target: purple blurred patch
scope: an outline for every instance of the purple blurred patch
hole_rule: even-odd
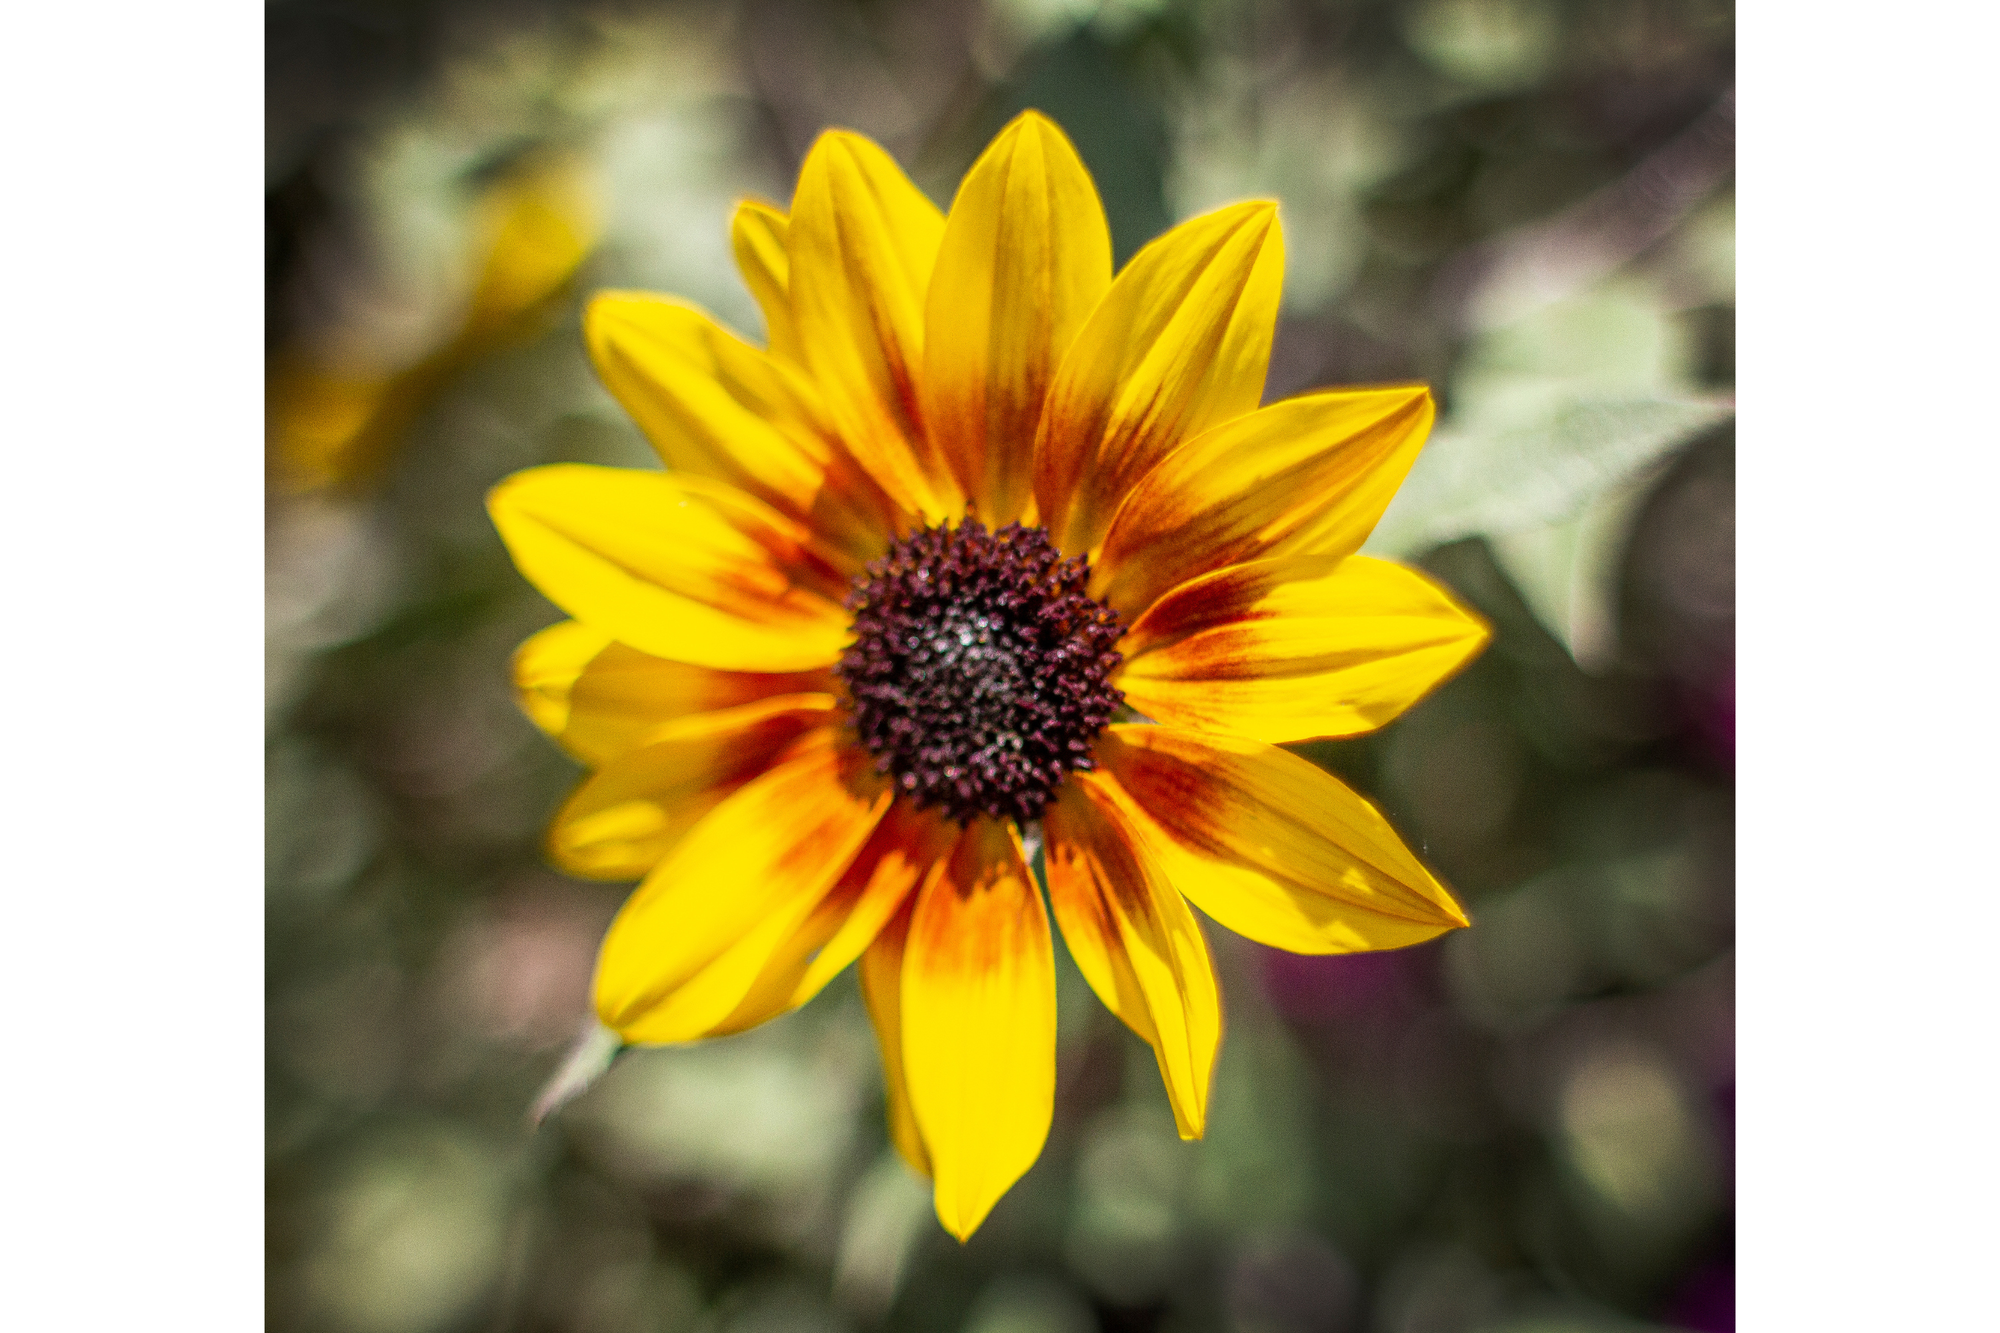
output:
[[[1664,1322],[1694,1333],[1735,1333],[1734,1267],[1732,1263],[1711,1261],[1695,1269],[1676,1291],[1663,1314]]]
[[[1716,1089],[1711,1102],[1715,1111],[1718,1142],[1723,1154],[1724,1170],[1733,1191],[1736,1163],[1736,1090],[1733,1081]]]
[[[1269,1333],[1340,1333],[1349,1326],[1358,1286],[1354,1270],[1345,1257],[1319,1236],[1301,1230],[1262,1235],[1249,1242],[1237,1256],[1229,1272],[1226,1297],[1233,1327],[1265,1330]]]
[[[1710,680],[1689,691],[1688,706],[1697,741],[1706,756],[1720,766],[1734,768],[1736,737],[1736,683],[1733,662],[1726,669]]]
[[[1298,955],[1274,949],[1262,949],[1265,989],[1282,1016],[1297,1023],[1318,1024],[1384,1014],[1401,1008],[1409,996],[1411,981],[1404,952],[1383,952],[1337,955]]]

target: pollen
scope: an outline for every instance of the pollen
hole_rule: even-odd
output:
[[[1092,745],[1124,696],[1108,682],[1122,659],[1114,647],[1123,631],[1117,614],[1086,594],[1090,568],[1084,556],[1063,558],[1042,528],[1013,523],[994,532],[971,518],[923,530],[899,541],[856,579],[847,600],[854,638],[835,670],[849,694],[853,726],[881,771],[919,808],[937,806],[962,825],[980,813],[1026,822],[1039,818],[1070,771],[1093,769]]]

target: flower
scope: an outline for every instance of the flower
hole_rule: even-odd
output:
[[[284,490],[296,493],[361,486],[377,479],[393,458],[409,426],[443,385],[477,359],[538,329],[541,317],[595,246],[598,230],[597,208],[590,182],[578,163],[562,158],[530,158],[486,190],[478,202],[476,269],[462,309],[419,355],[389,357],[366,327],[346,327],[324,339],[333,346],[293,346],[272,357],[266,390],[275,479]]]
[[[1182,1136],[1200,1136],[1223,1016],[1210,955],[1189,902],[1229,929],[1284,950],[1325,954],[1412,945],[1468,920],[1372,805],[1280,743],[1367,732],[1406,708],[1480,650],[1485,627],[1417,571],[1355,554],[1410,466],[1435,413],[1421,385],[1318,392],[1259,408],[1283,272],[1275,204],[1246,202],[1189,220],[1143,248],[1114,280],[1106,220],[1090,178],[1059,128],[1029,111],[997,136],[942,216],[877,146],[852,132],[826,132],[805,159],[790,215],[746,201],[732,223],[735,254],[769,324],[769,351],[742,342],[692,305],[634,292],[598,295],[585,320],[598,372],[662,454],[667,472],[556,464],[515,474],[491,493],[490,512],[522,574],[573,618],[529,639],[515,661],[526,712],[593,772],[554,818],[552,859],[576,875],[643,880],[608,930],[594,980],[601,1020],[632,1044],[677,1042],[743,1030],[803,1003],[855,960],[880,1043],[894,1141],[911,1166],[933,1177],[940,1221],[963,1240],[1039,1155],[1052,1119],[1056,1031],[1052,913],[1083,975],[1106,1004],[1154,1049]],[[1046,910],[1028,852],[1037,828],[1046,859]]]

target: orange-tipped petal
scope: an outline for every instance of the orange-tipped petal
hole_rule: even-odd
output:
[[[1111,282],[1111,247],[1105,215],[1089,175],[1064,133],[1041,114],[1027,110],[1000,133],[966,175],[951,208],[928,293],[925,328],[924,404],[926,425],[982,519],[995,528],[1021,517],[1032,499],[1032,445],[1044,402],[1058,364]]]
[[[1436,410],[1427,389],[1417,385],[1318,392],[1276,403],[1208,431],[1172,452],[1138,482],[1116,513],[1094,566],[1093,593],[1130,620],[1176,584],[1225,566],[1285,554],[1351,554],[1361,546],[1395,493],[1428,435]]]
[[[1222,1031],[1220,995],[1204,937],[1185,901],[1147,860],[1134,830],[1099,776],[1078,772],[1044,815],[1049,899],[1064,938],[1084,977],[1107,1006],[1153,1047],[1182,1138],[1202,1136],[1213,1066]]]
[[[1153,866],[1196,906],[1230,930],[1274,947],[1307,954],[1354,952],[1416,944],[1469,922],[1448,892],[1414,857],[1377,810],[1333,777],[1291,752],[1248,738],[1195,732],[1170,725],[1112,727],[1098,742],[1096,758],[1114,783],[1100,783],[1097,789],[1123,796]]]
[[[519,570],[537,589],[571,615],[644,652],[726,670],[791,671],[827,666],[837,658],[847,634],[847,616],[838,602],[845,579],[814,545],[812,532],[741,491],[705,478],[563,463],[516,473],[492,489],[488,509]]]
[[[869,772],[863,756],[827,728],[804,739],[779,763],[729,796],[697,823],[623,905],[601,947],[594,986],[600,1019],[632,1044],[686,1041],[716,1032],[746,997],[770,961],[840,879],[879,824],[893,793]]]
[[[1489,638],[1484,623],[1460,606],[1446,591],[1416,570],[1370,557],[1292,556],[1224,568],[1184,583],[1153,604],[1120,642],[1125,661],[1115,680],[1133,709],[1158,722],[1231,732],[1271,743],[1360,734],[1396,717],[1471,660]]]
[[[1144,247],[1117,277],[1065,356],[1047,398],[1035,444],[1034,487],[1041,518],[1066,554],[1088,553],[1100,543],[1118,505],[1143,474],[1182,441],[1253,410],[1261,397],[1282,284],[1283,246],[1274,203],[1252,201],[1191,219]]]
[[[915,1117],[933,1169],[937,1212],[943,1225],[962,1241],[971,1235],[1002,1195],[1036,1161],[1049,1131],[1053,1110],[1056,1017],[1053,948],[1047,917],[1013,827],[981,816],[964,831],[949,859],[918,893],[902,970],[901,1013],[904,1063]]]
[[[829,416],[857,461],[893,496],[931,523],[956,515],[963,498],[949,467],[927,441],[918,390],[923,364],[923,307],[945,219],[878,146],[848,131],[822,133],[802,165],[789,229],[790,293],[794,323]]]

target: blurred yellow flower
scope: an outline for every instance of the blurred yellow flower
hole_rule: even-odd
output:
[[[292,348],[272,358],[267,387],[267,406],[275,479],[283,489],[299,493],[367,481],[387,464],[407,427],[441,384],[464,366],[518,336],[562,289],[597,242],[595,203],[578,167],[566,159],[538,161],[497,182],[480,200],[478,225],[480,264],[462,315],[450,337],[411,364],[385,367],[364,350],[337,355]]]
[[[585,332],[599,373],[666,460],[667,472],[557,464],[515,474],[492,491],[490,512],[523,575],[574,618],[530,638],[515,659],[523,708],[593,772],[554,819],[550,855],[576,875],[642,880],[603,941],[594,988],[601,1019],[629,1043],[677,1042],[742,1030],[801,1004],[856,959],[882,1050],[894,1140],[912,1167],[933,1177],[939,1219],[964,1239],[1039,1155],[1051,1123],[1055,1070],[1053,915],[1090,986],[1154,1050],[1183,1137],[1201,1135],[1222,1019],[1216,976],[1190,901],[1227,928],[1287,951],[1330,953],[1406,946],[1467,923],[1464,913],[1370,804],[1280,743],[1365,732],[1396,716],[1481,649],[1485,627],[1419,572],[1355,554],[1416,456],[1435,412],[1421,385],[1321,391],[1259,408],[1284,264],[1275,205],[1249,201],[1189,220],[1147,246],[1114,278],[1106,220],[1092,182],[1063,132],[1032,111],[1010,123],[972,168],[945,216],[866,138],[832,130],[807,155],[790,215],[746,201],[734,217],[735,253],[770,327],[768,352],[741,341],[691,305],[647,294],[603,293],[589,305]],[[1047,909],[1030,866],[1037,840],[1046,853]]]

